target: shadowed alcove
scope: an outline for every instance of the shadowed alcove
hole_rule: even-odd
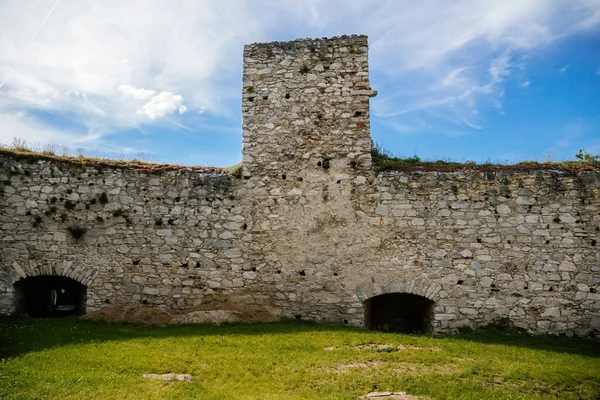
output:
[[[364,301],[365,315],[365,327],[368,329],[390,332],[413,333],[427,333],[431,332],[431,324],[434,302],[422,296],[405,293],[389,293],[373,297]]]
[[[86,286],[70,278],[59,276],[36,276],[22,279],[14,283],[17,308],[17,313],[33,316],[52,317],[57,316],[80,315],[85,313],[86,295]]]

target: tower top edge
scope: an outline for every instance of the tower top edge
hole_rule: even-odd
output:
[[[255,50],[273,48],[278,48],[287,49],[299,46],[322,45],[330,43],[339,43],[341,44],[351,42],[360,43],[366,45],[368,41],[368,36],[366,35],[352,34],[354,35],[342,35],[330,37],[314,38],[298,38],[293,40],[285,41],[257,42],[245,45],[243,49],[248,50],[252,49]]]

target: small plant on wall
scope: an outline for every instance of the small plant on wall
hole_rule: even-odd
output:
[[[107,204],[109,200],[108,201],[108,197],[106,193],[107,192],[104,192],[100,194],[98,199],[101,204]]]
[[[67,228],[69,232],[72,237],[77,240],[81,239],[85,234],[87,231],[87,229],[83,227],[77,226],[71,226]]]
[[[303,74],[307,74],[310,70],[309,66],[305,63],[303,63],[300,69],[300,73]]]
[[[43,221],[42,217],[38,215],[37,214],[34,218],[34,222],[33,220],[32,225],[34,227],[37,227],[41,225]]]

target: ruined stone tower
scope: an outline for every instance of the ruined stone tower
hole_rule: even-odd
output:
[[[246,177],[259,172],[269,175],[289,174],[292,179],[302,172],[327,169],[336,172],[368,170],[371,166],[370,157],[371,141],[369,127],[369,98],[377,93],[370,89],[368,71],[368,45],[366,36],[343,36],[329,39],[299,40],[288,42],[259,43],[245,46],[244,53],[243,90],[242,100],[243,122],[243,163]]]

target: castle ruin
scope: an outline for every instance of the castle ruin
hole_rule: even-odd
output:
[[[240,177],[221,170],[179,167],[161,171],[81,163],[75,164],[44,156],[25,157],[7,152],[0,154],[0,314],[30,312],[58,279],[72,297],[67,300],[80,313],[126,303],[145,304],[175,311],[224,299],[270,307],[283,317],[330,322],[391,331],[447,333],[466,327],[474,328],[502,320],[534,334],[600,335],[600,254],[597,244],[600,228],[600,173],[548,170],[450,171],[392,171],[377,173],[372,170],[369,99],[376,94],[369,85],[367,37],[345,36],[328,39],[308,39],[245,46],[242,95],[243,128],[243,169]]]

